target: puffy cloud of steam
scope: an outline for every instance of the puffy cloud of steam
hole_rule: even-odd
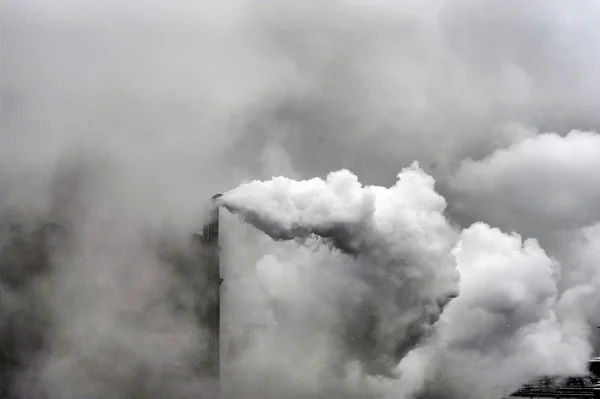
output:
[[[344,288],[334,296],[337,305],[331,304],[333,314],[342,315],[336,336],[348,358],[342,361],[359,361],[367,374],[391,376],[399,362],[430,330],[451,298],[457,295],[457,277],[454,259],[451,252],[455,242],[456,234],[444,217],[445,200],[434,191],[432,178],[424,173],[416,164],[402,172],[396,185],[389,188],[371,186],[363,187],[354,175],[345,170],[331,173],[325,181],[317,178],[305,181],[296,181],[281,177],[265,182],[257,181],[245,184],[223,195],[220,200],[224,207],[239,214],[242,218],[273,237],[286,239],[305,238],[310,233],[332,241],[334,248],[356,259],[348,259],[345,269],[329,271],[327,259],[321,259],[322,273],[332,279],[345,281],[348,286],[363,286],[360,294]]]
[[[461,287],[468,293],[454,300],[430,337],[400,362],[401,380],[391,386],[370,381],[362,388],[344,386],[344,391],[384,392],[391,397],[439,392],[450,387],[458,396],[507,389],[534,374],[548,371],[548,359],[558,359],[574,373],[585,363],[585,322],[597,323],[597,185],[595,180],[598,115],[598,2],[446,2],[254,1],[214,3],[158,0],[149,2],[4,0],[2,4],[0,184],[2,215],[28,215],[22,224],[34,231],[32,219],[55,220],[67,225],[64,237],[48,239],[52,260],[30,231],[16,247],[3,232],[2,340],[17,336],[31,325],[46,347],[33,357],[22,345],[37,348],[39,342],[15,344],[19,366],[1,384],[54,389],[54,393],[80,391],[92,397],[154,397],[159,386],[173,397],[196,396],[205,389],[188,366],[165,369],[160,362],[180,363],[182,354],[202,350],[202,339],[190,343],[189,337],[202,332],[190,310],[202,299],[202,282],[192,262],[185,262],[183,278],[170,275],[171,264],[154,253],[153,239],[166,236],[172,250],[188,261],[187,237],[203,222],[205,198],[245,181],[283,175],[302,180],[347,167],[365,183],[391,187],[398,171],[415,160],[436,180],[436,189],[448,202],[447,217],[461,229],[477,221],[540,240],[538,244],[477,225],[463,232],[457,268],[467,278]],[[260,398],[331,394],[332,375],[323,371],[343,353],[330,338],[331,320],[344,320],[335,298],[361,297],[364,287],[342,277],[362,263],[309,237],[303,247],[294,242],[277,243],[225,217],[225,255],[232,279],[225,290],[235,303],[228,310],[240,321],[264,320],[268,327],[237,364],[244,371],[228,382],[240,392],[254,391]],[[489,264],[501,280],[528,287],[526,294],[499,291],[480,269]],[[132,323],[121,316],[155,303],[154,311]],[[279,329],[268,316],[280,303],[288,317]],[[66,185],[54,177],[66,169],[86,171]],[[473,321],[472,307],[487,312],[489,319]],[[476,297],[479,277],[488,296]],[[526,359],[517,348],[527,347],[536,355]],[[183,315],[164,305],[179,302]],[[512,318],[511,328],[499,327],[505,318]],[[470,392],[460,391],[461,381],[469,382]],[[331,270],[334,276],[323,279],[323,269]],[[541,273],[536,281],[525,269]],[[36,269],[50,262],[49,273]],[[530,343],[538,337],[549,346]],[[486,250],[469,246],[478,241]]]
[[[518,234],[509,235],[480,222],[462,231],[452,257],[451,252],[456,240],[455,233],[442,216],[446,203],[433,189],[433,179],[415,166],[400,174],[398,184],[391,188],[362,186],[348,170],[332,173],[324,180],[296,181],[281,177],[268,181],[246,183],[223,195],[221,204],[273,238],[306,240],[312,234],[327,240],[333,238],[334,257],[328,258],[321,252],[311,260],[318,263],[318,273],[344,286],[332,297],[342,305],[339,309],[323,298],[316,302],[304,302],[303,314],[315,314],[325,306],[332,314],[341,315],[342,332],[350,331],[351,342],[345,342],[340,330],[330,330],[321,323],[320,328],[331,333],[334,342],[342,342],[343,362],[358,361],[368,374],[389,376],[400,370],[397,394],[414,394],[427,386],[421,394],[461,396],[506,395],[523,383],[541,375],[585,374],[590,350],[588,325],[585,313],[573,312],[594,290],[581,280],[561,298],[559,290],[560,264],[546,254],[535,239],[522,240]],[[304,285],[302,275],[310,274],[302,263],[283,258],[277,262],[280,268],[294,269],[285,273],[318,298],[322,284]],[[273,302],[283,314],[299,312],[297,304],[291,307],[278,295],[271,295]],[[456,294],[454,263],[460,274],[460,296],[450,301]],[[372,355],[386,368],[378,369],[370,364]],[[337,249],[346,257],[340,270]],[[356,292],[357,282],[367,288]],[[435,324],[448,301],[441,321]],[[416,375],[410,368],[422,369]],[[422,381],[413,388],[415,378]],[[434,382],[422,385],[430,377]],[[288,300],[295,294],[283,296]],[[284,318],[276,328],[285,324]]]
[[[531,239],[523,241],[517,234],[509,235],[481,223],[477,223],[462,232],[460,242],[456,250],[458,269],[461,277],[460,296],[450,304],[445,312],[436,337],[434,362],[438,377],[445,382],[432,389],[444,389],[436,394],[465,395],[486,395],[495,396],[506,395],[526,381],[543,375],[585,374],[587,365],[584,360],[589,356],[588,331],[586,321],[575,315],[561,312],[557,305],[559,293],[557,283],[560,273],[559,264],[548,256],[535,240]],[[478,386],[478,379],[484,380],[485,384]]]

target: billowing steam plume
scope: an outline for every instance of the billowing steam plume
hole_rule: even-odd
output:
[[[348,297],[343,290],[335,297],[337,313],[342,315],[338,332],[344,346],[341,350],[360,363],[368,374],[391,376],[400,360],[429,332],[446,305],[458,292],[456,265],[451,252],[457,236],[444,217],[445,200],[433,190],[433,180],[415,165],[402,172],[396,185],[390,188],[360,185],[356,176],[345,170],[329,174],[326,180],[316,179],[298,182],[281,177],[265,182],[257,181],[245,184],[223,195],[220,199],[221,204],[270,236],[279,239],[305,239],[312,234],[331,241],[333,248],[353,257],[347,261],[343,276],[330,274],[328,278],[343,279],[362,287],[359,293],[348,291]],[[328,274],[326,262],[322,266],[324,275]]]
[[[508,235],[483,223],[476,223],[461,233],[452,228],[443,215],[447,203],[434,190],[434,180],[415,165],[400,172],[397,184],[390,188],[360,185],[356,176],[346,170],[330,173],[325,180],[317,179],[296,181],[281,177],[266,181],[252,181],[224,194],[217,203],[276,240],[295,240],[298,246],[317,238],[328,249],[330,258],[316,258],[323,278],[343,281],[344,289],[335,292],[333,303],[322,301],[306,312],[318,313],[318,307],[329,306],[333,314],[340,315],[329,332],[339,351],[345,355],[336,359],[346,363],[357,362],[367,375],[399,378],[398,386],[411,386],[413,375],[396,375],[403,370],[403,359],[409,364],[417,357],[425,358],[421,378],[434,378],[420,394],[462,396],[479,395],[502,396],[529,379],[544,375],[585,374],[590,347],[588,341],[590,332],[585,316],[560,306],[560,265],[543,251],[535,240],[523,240],[519,235]],[[483,376],[487,383],[481,385],[469,376]],[[291,311],[286,305],[275,298],[274,306]],[[341,252],[345,258],[340,268],[337,252]],[[322,287],[307,287],[317,293]],[[460,272],[460,296],[458,292],[458,272]],[[359,291],[348,288],[360,286]],[[330,365],[344,368],[344,364]]]

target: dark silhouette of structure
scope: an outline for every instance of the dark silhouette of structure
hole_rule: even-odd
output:
[[[589,398],[600,399],[600,379],[599,375],[600,367],[600,358],[592,358],[589,363],[589,371],[587,375],[560,377],[555,377],[547,376],[525,385],[510,395],[511,398],[539,398],[543,397],[564,398]]]
[[[211,334],[209,346],[209,368],[212,375],[219,378],[220,372],[220,291],[223,280],[221,277],[220,262],[219,229],[219,207],[213,205],[210,214],[208,222],[204,227],[202,231],[202,251],[204,258],[207,276],[207,287],[209,302],[204,318],[205,325],[209,327]],[[216,194],[210,199],[213,201],[221,196],[221,194]]]

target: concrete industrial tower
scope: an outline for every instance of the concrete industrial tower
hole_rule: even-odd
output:
[[[203,252],[204,261],[207,266],[207,279],[208,285],[207,290],[212,303],[209,303],[204,316],[205,322],[211,332],[209,339],[209,366],[212,375],[220,379],[220,309],[221,295],[220,291],[222,282],[220,266],[219,223],[219,206],[214,206],[210,214],[208,222],[203,228],[201,240],[203,247]],[[215,194],[211,200],[213,201],[221,196],[221,194]]]

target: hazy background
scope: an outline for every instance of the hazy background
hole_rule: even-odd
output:
[[[186,366],[165,371],[162,362],[181,363],[188,353],[202,349],[201,331],[189,312],[174,314],[164,300],[177,280],[167,273],[149,241],[165,234],[179,244],[204,221],[206,198],[248,179],[285,175],[294,178],[321,176],[332,170],[349,167],[365,184],[392,184],[400,170],[415,160],[436,179],[436,189],[447,199],[450,222],[464,229],[476,220],[539,240],[543,270],[558,270],[549,278],[558,297],[546,309],[567,314],[578,309],[576,337],[586,336],[579,323],[594,326],[598,321],[597,267],[600,211],[600,139],[596,133],[566,134],[572,130],[598,130],[600,3],[593,1],[265,1],[78,1],[4,0],[1,4],[0,205],[3,211],[71,224],[71,235],[53,251],[51,272],[25,289],[20,287],[2,290],[2,314],[16,314],[38,302],[48,307],[39,311],[54,329],[43,352],[17,376],[19,389],[48,391],[53,399],[79,393],[93,397],[197,397],[210,388]],[[301,356],[312,343],[310,333],[291,355],[289,373],[269,347],[254,348],[265,361],[256,380],[230,384],[243,392],[251,387],[263,397],[302,394],[302,386],[318,393],[322,386]],[[511,387],[541,365],[516,356],[515,345],[498,356],[464,357],[464,376],[444,375],[445,370],[413,373],[473,385]],[[231,226],[228,239],[230,269],[237,273],[251,272],[264,255],[278,250],[253,231]],[[257,284],[242,280],[227,287],[232,303],[231,318],[240,322],[263,317],[262,294]],[[568,342],[564,327],[556,340],[539,345],[542,352],[577,350],[581,360],[588,349]],[[466,350],[489,341],[461,332]],[[455,364],[457,352],[447,351],[435,364]],[[271,371],[277,370],[280,387],[264,386]],[[525,252],[519,237],[510,248]],[[129,323],[132,314],[144,314],[139,322]],[[490,244],[488,253],[505,252]],[[493,368],[510,357],[504,368]],[[157,396],[156,386],[166,391]]]

